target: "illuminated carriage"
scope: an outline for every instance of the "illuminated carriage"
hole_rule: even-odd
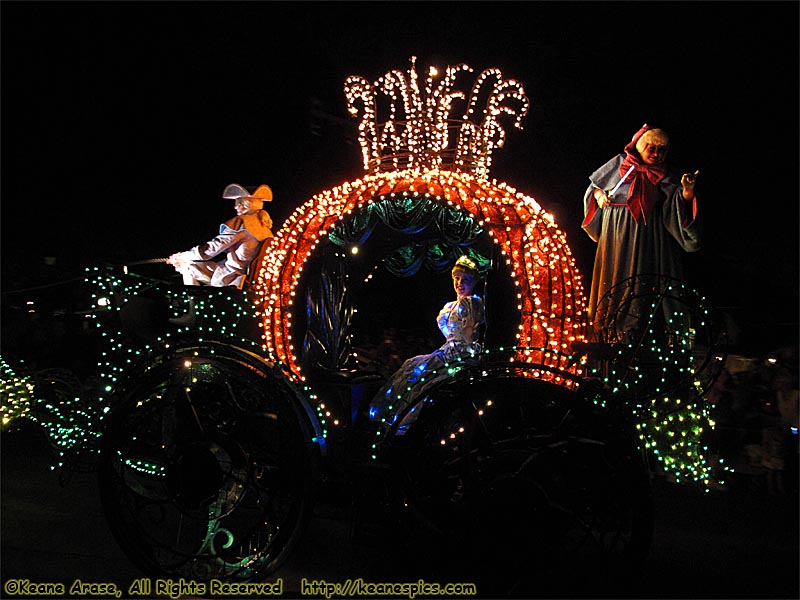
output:
[[[521,85],[493,69],[483,72],[467,96],[453,87],[466,66],[449,67],[442,77],[432,68],[421,86],[413,63],[408,75],[394,70],[372,84],[359,77],[348,78],[345,88],[351,113],[362,117],[360,131],[366,176],[318,194],[296,209],[261,251],[244,291],[143,284],[132,294],[121,294],[120,282],[101,272],[97,297],[118,297],[108,305],[117,321],[146,312],[153,331],[138,345],[109,338],[110,352],[99,467],[102,498],[111,529],[128,556],[147,573],[159,577],[244,580],[262,578],[276,571],[296,546],[316,501],[325,501],[324,491],[338,485],[352,493],[355,529],[370,513],[383,512],[399,522],[420,524],[413,553],[453,576],[475,581],[476,573],[493,576],[485,585],[519,590],[520,577],[535,578],[542,594],[568,567],[571,583],[590,586],[627,577],[650,543],[652,519],[648,477],[641,449],[656,440],[635,417],[639,408],[665,420],[678,413],[653,403],[664,402],[664,367],[645,368],[640,352],[616,348],[599,363],[589,354],[583,285],[562,231],[532,197],[488,178],[492,150],[505,142],[500,118],[519,125],[529,106]],[[433,315],[442,298],[430,293],[460,254],[468,254],[486,269],[487,325],[481,337],[485,350],[476,364],[449,365],[451,377],[420,398],[420,419],[401,435],[396,425],[371,423],[363,410],[386,374],[362,347],[377,334],[404,328],[396,314]],[[697,376],[719,352],[714,341],[697,350],[707,333],[701,301],[685,301],[695,338],[674,350],[687,360],[676,369],[690,389],[683,406],[697,400],[706,385]],[[141,305],[158,304],[165,291],[178,312],[191,294],[198,308],[195,323],[177,329]],[[473,122],[477,102],[486,102],[482,123]],[[462,120],[449,117],[461,101],[466,106]],[[390,118],[379,124],[376,116],[386,109]]]

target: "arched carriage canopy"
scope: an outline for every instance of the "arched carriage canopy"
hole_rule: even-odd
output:
[[[465,253],[475,260],[484,272],[489,266],[488,252],[474,248],[484,230],[477,222],[473,215],[436,201],[426,194],[417,196],[390,194],[363,206],[348,219],[344,219],[328,233],[328,240],[344,249],[356,250],[367,241],[382,223],[389,232],[409,237],[401,243],[387,239],[387,249],[382,261],[384,267],[395,276],[402,277],[412,276],[423,267],[439,272],[448,271],[460,255]]]
[[[298,308],[304,311],[305,298],[296,294],[307,261],[324,240],[345,245],[347,235],[357,239],[369,231],[371,212],[393,210],[414,211],[429,218],[440,218],[445,231],[458,232],[457,238],[463,240],[473,228],[476,237],[483,230],[490,236],[513,281],[520,318],[517,335],[518,359],[567,369],[570,342],[583,339],[585,332],[585,299],[582,280],[564,236],[550,215],[532,198],[503,183],[489,182],[464,173],[434,170],[411,170],[372,175],[317,194],[295,210],[271,239],[260,265],[256,284],[257,302],[263,312],[264,346],[267,352],[287,364],[296,374],[301,371],[297,354],[303,340],[293,338],[292,319]],[[426,246],[417,257],[409,245],[388,261],[400,270],[412,268],[415,262],[439,259],[444,264],[449,261],[446,233],[438,244]],[[415,221],[406,215],[402,221],[407,224]],[[432,205],[447,207],[441,210]]]
[[[477,292],[484,296],[489,327],[483,328],[482,342],[486,346],[514,347],[520,318],[516,308],[516,295],[506,265],[497,259],[498,247],[473,215],[423,195],[416,197],[393,194],[363,206],[344,218],[323,238],[309,258],[296,288],[296,295],[305,298],[304,311],[294,310],[292,338],[303,341],[299,354],[303,370],[309,375],[314,372],[348,371],[369,357],[389,339],[393,350],[405,357],[438,347],[443,341],[434,318],[443,304],[454,297],[449,271],[461,254],[471,257],[487,277]]]

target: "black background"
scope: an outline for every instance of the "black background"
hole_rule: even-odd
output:
[[[713,302],[745,322],[797,323],[798,298],[798,3],[794,2],[92,2],[2,2],[2,9],[2,284],[4,292],[63,276],[97,260],[128,261],[165,256],[209,239],[233,212],[220,193],[232,181],[248,186],[269,183],[277,199],[267,207],[277,226],[298,206],[316,193],[364,175],[354,120],[346,114],[343,84],[354,73],[373,81],[391,69],[408,71],[411,56],[417,56],[417,70],[466,63],[477,72],[494,67],[523,84],[532,106],[521,131],[508,127],[506,147],[495,151],[490,176],[534,197],[564,230],[588,285],[595,246],[581,230],[583,192],[590,172],[622,149],[643,122],[659,126],[671,133],[670,161],[683,170],[701,170],[697,189],[705,219],[704,248],[686,258],[690,280]],[[55,265],[44,266],[45,257],[55,257]]]

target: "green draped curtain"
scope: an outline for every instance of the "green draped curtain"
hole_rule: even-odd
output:
[[[381,199],[364,207],[351,219],[340,224],[329,233],[328,237],[331,242],[341,247],[364,244],[372,234],[378,223],[382,222],[392,230],[409,235],[420,233],[424,231],[435,232],[430,241],[414,241],[393,251],[383,259],[384,267],[395,276],[406,277],[416,274],[422,266],[437,272],[447,271],[462,254],[468,254],[484,271],[489,265],[489,260],[470,247],[484,231],[468,213],[448,207],[426,197],[394,197]]]

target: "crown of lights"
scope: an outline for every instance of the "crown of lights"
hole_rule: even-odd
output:
[[[370,174],[407,169],[442,169],[468,173],[483,179],[487,179],[493,150],[504,145],[506,134],[499,121],[503,115],[509,115],[515,128],[522,129],[521,123],[529,108],[529,101],[521,84],[514,79],[504,79],[498,68],[485,69],[473,83],[468,95],[455,87],[457,77],[463,70],[470,73],[474,70],[465,63],[447,67],[442,78],[437,67],[430,66],[422,89],[416,69],[416,57],[412,56],[408,77],[400,70],[389,71],[373,83],[358,75],[347,77],[344,88],[349,113],[356,119],[361,111],[359,138],[365,170]],[[464,110],[460,117],[452,118],[463,102]],[[481,119],[479,104],[484,106]]]

